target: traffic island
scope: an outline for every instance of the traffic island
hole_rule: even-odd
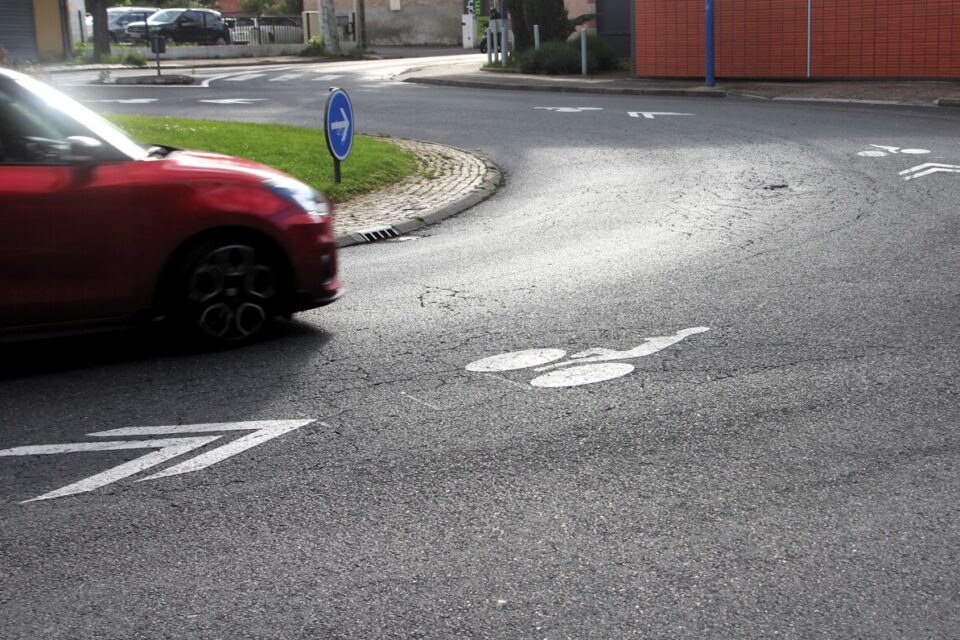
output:
[[[191,85],[195,83],[195,79],[193,76],[173,74],[159,76],[155,75],[143,76],[120,77],[107,81],[97,83],[99,84],[136,85]]]
[[[335,217],[335,228],[338,245],[342,247],[373,242],[407,234],[437,223],[478,204],[495,193],[501,182],[501,172],[490,160],[478,154],[440,144],[397,138],[383,138],[388,142],[416,154],[418,161],[417,171],[402,181],[374,192],[362,195],[337,205]]]

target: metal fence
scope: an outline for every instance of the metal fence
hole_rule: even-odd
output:
[[[229,30],[232,44],[252,44],[297,43],[305,42],[302,20],[300,16],[264,16],[224,12],[224,19]]]

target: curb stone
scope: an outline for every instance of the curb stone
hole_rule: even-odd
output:
[[[399,138],[391,138],[408,145],[424,144],[439,150],[447,149],[454,152],[471,156],[483,166],[483,173],[463,196],[437,204],[433,207],[418,212],[414,215],[370,228],[349,230],[336,235],[337,246],[341,248],[373,242],[363,234],[376,234],[386,238],[404,235],[435,224],[477,205],[493,195],[500,186],[502,179],[502,172],[492,161],[480,154],[455,147],[434,143],[428,143]],[[409,180],[374,193],[403,192]],[[445,181],[449,184],[455,182],[449,178]]]
[[[714,98],[735,97],[747,99],[786,102],[849,104],[873,106],[925,107],[936,106],[960,106],[960,98],[942,97],[937,99],[918,101],[812,97],[794,96],[766,96],[735,88],[638,88],[617,86],[525,84],[520,82],[507,82],[435,77],[418,77],[407,77],[404,82],[441,86],[495,90],[531,91],[564,93],[622,95],[638,95],[672,97],[703,97]]]
[[[572,85],[529,85],[460,80],[450,80],[428,77],[409,77],[404,82],[442,86],[504,90],[537,91],[544,92],[625,95],[644,95],[659,96],[723,98],[727,97],[728,92],[724,90],[704,89],[675,89],[653,88],[638,89],[622,87],[584,87]]]

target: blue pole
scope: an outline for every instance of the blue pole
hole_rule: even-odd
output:
[[[706,0],[706,41],[705,45],[706,51],[706,86],[711,87],[715,86],[715,37],[714,27],[715,23],[714,0]]]

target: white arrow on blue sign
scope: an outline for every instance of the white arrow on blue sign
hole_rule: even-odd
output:
[[[348,156],[351,150],[354,136],[355,121],[351,103],[347,94],[341,89],[332,89],[326,102],[324,124],[327,146],[332,156],[336,159],[342,161]]]

